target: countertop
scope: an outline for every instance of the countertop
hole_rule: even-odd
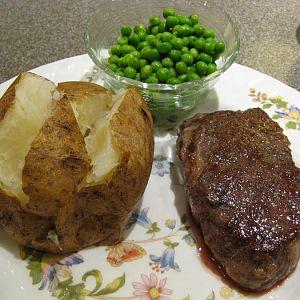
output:
[[[100,2],[99,0],[21,0],[0,0],[0,82],[3,82],[23,71],[61,59],[85,53],[83,41],[83,34],[86,21]],[[228,1],[216,0],[214,1],[227,12],[238,25],[240,32],[241,43],[240,52],[236,62],[248,66],[271,76],[300,91],[300,0],[262,0],[258,1],[240,0],[234,0]]]

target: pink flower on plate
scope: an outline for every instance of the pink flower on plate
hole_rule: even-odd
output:
[[[137,297],[138,295],[140,300],[153,300],[151,299],[160,300],[170,300],[170,298],[165,296],[167,295],[171,295],[172,294],[172,290],[165,287],[167,280],[167,278],[162,279],[158,282],[157,276],[153,273],[151,273],[149,277],[144,274],[141,274],[142,283],[138,282],[133,282],[132,285],[135,290],[133,294]]]
[[[268,97],[267,93],[263,93],[262,92],[261,97],[263,100],[267,100],[268,98]]]

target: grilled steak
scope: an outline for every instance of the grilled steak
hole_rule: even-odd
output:
[[[227,275],[242,288],[251,291],[260,291],[271,287],[294,270],[298,262],[300,251],[300,170],[294,165],[289,147],[289,142],[276,122],[272,121],[262,109],[249,109],[243,112],[239,111],[221,111],[204,115],[197,115],[181,124],[177,141],[177,153],[182,163],[184,173],[185,187],[193,218],[199,226],[206,244],[214,257],[220,264]]]

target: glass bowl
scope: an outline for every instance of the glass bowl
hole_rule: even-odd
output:
[[[130,85],[136,86],[140,91],[151,110],[156,127],[173,128],[180,122],[191,114],[196,109],[201,111],[201,102],[205,93],[213,87],[220,75],[230,67],[234,61],[239,51],[239,34],[236,26],[228,15],[210,1],[205,1],[197,0],[189,1],[175,0],[171,1],[157,0],[153,1],[139,0],[101,0],[98,8],[88,21],[84,36],[85,46],[90,57],[99,69],[106,86],[114,91],[121,88],[125,88]],[[106,66],[108,55],[108,50],[112,45],[116,43],[117,37],[120,36],[120,29],[122,25],[127,24],[132,26],[138,23],[148,24],[148,21],[151,16],[159,16],[163,19],[162,12],[165,7],[175,7],[176,13],[185,15],[196,14],[200,15],[200,21],[204,26],[213,30],[216,35],[216,40],[220,40],[224,42],[226,46],[225,50],[216,62],[218,70],[201,80],[192,81],[179,84],[149,84],[117,75]]]

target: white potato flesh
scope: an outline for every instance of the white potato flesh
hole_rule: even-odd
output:
[[[22,191],[22,171],[25,164],[25,158],[30,149],[31,143],[37,135],[45,121],[48,117],[54,105],[60,96],[56,89],[56,87],[52,82],[32,73],[23,73],[20,80],[15,88],[15,95],[14,104],[10,106],[3,119],[0,123],[0,136],[1,140],[0,147],[0,188],[8,194],[12,194],[18,198],[21,204],[25,204],[29,200],[27,195]]]
[[[84,99],[77,99],[71,102],[71,105],[80,128],[81,132],[84,137],[87,152],[91,160],[92,169],[87,175],[81,184],[80,187],[97,185],[110,180],[114,170],[119,164],[121,160],[121,153],[117,146],[115,145],[112,137],[110,121],[113,115],[117,112],[126,91],[121,91],[117,94],[112,96],[106,93],[95,95],[86,95]]]

